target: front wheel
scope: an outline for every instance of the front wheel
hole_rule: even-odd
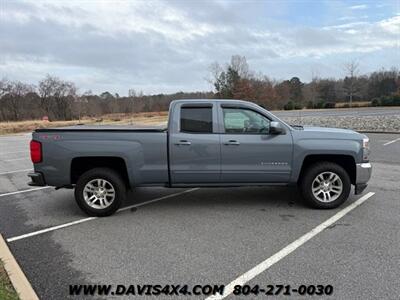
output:
[[[304,198],[307,202],[307,203],[313,207],[323,209],[336,208],[346,201],[349,196],[351,188],[351,182],[348,173],[340,165],[329,162],[319,162],[321,163],[316,163],[309,167],[303,174],[300,184],[300,188]]]
[[[116,212],[121,206],[126,196],[126,187],[123,180],[118,173],[111,169],[105,168],[96,168],[86,172],[80,176],[76,184],[75,191],[75,199],[79,207],[88,215],[100,217],[108,216]]]

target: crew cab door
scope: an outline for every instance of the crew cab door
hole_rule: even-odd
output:
[[[284,134],[269,134],[270,119],[260,111],[244,106],[222,105],[218,108],[221,121],[221,181],[225,183],[285,183],[289,181],[291,171],[292,159],[292,139],[291,134],[288,129]]]
[[[179,103],[172,109],[173,115],[169,117],[172,122],[170,125],[169,142],[171,184],[190,184],[194,183],[205,184],[210,183],[214,184],[219,182],[220,178],[220,137],[217,131],[217,109],[214,103],[203,102],[197,103],[194,100],[193,103]]]

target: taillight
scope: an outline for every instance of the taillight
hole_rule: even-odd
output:
[[[40,163],[42,160],[42,146],[40,142],[33,140],[31,140],[30,145],[30,151],[31,159],[33,163]]]

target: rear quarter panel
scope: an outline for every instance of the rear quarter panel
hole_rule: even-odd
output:
[[[96,131],[86,132],[82,131],[66,132],[33,132],[33,139],[42,142],[43,162],[34,165],[35,171],[42,172],[45,176],[46,184],[53,186],[59,186],[66,185],[71,183],[71,163],[74,158],[81,157],[91,157],[102,156],[117,157],[121,158],[125,161],[131,186],[144,185],[150,183],[158,184],[168,182],[167,149],[167,134],[164,132],[114,132]]]

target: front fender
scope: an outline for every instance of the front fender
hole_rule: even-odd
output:
[[[302,139],[298,140],[294,143],[293,166],[293,171],[291,177],[291,182],[297,182],[303,165],[303,163],[307,156],[314,155],[351,156],[355,162],[362,160],[362,146],[358,141],[354,140],[328,139]]]

